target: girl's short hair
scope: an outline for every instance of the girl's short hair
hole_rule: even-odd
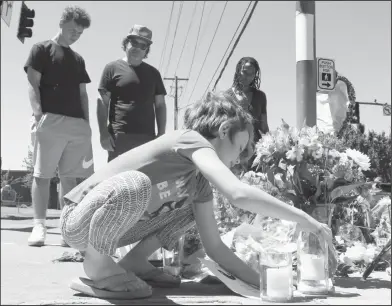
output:
[[[84,9],[77,6],[67,6],[64,10],[61,17],[60,22],[62,24],[68,22],[72,20],[78,25],[83,27],[85,29],[89,28],[91,23],[91,19],[88,13]]]
[[[249,139],[247,147],[242,153],[240,157],[241,161],[247,160],[252,156],[254,147],[253,140],[254,131],[253,126],[253,118],[248,112],[234,101],[232,97],[222,92],[217,93],[209,92],[204,98],[189,106],[186,110],[184,116],[184,127],[199,132],[204,137],[208,139],[216,138],[220,126],[224,121],[229,121],[230,125],[229,134],[229,138],[232,142],[235,132],[247,130],[249,134]]]
[[[131,42],[131,37],[124,37],[122,41],[122,45],[121,46],[124,52],[126,50],[126,46]],[[150,46],[149,45],[147,49],[144,57],[145,59],[147,58],[150,51]]]

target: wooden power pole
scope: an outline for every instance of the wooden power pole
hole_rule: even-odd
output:
[[[190,79],[186,78],[179,78],[176,76],[173,77],[175,78],[164,78],[164,80],[174,80],[175,82],[175,87],[174,106],[174,129],[177,130],[178,128],[178,81],[186,81]]]

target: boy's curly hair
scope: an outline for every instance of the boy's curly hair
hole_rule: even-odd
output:
[[[72,20],[77,24],[85,29],[89,28],[91,23],[91,19],[88,13],[84,9],[77,6],[67,6],[64,10],[61,17],[60,22],[62,24],[68,22]]]
[[[252,156],[254,147],[253,138],[253,117],[234,101],[232,97],[222,92],[217,93],[209,92],[204,99],[202,99],[191,105],[186,110],[184,116],[184,127],[199,132],[204,137],[208,139],[212,139],[217,137],[217,133],[221,124],[226,121],[230,122],[229,138],[232,142],[235,132],[247,130],[250,136],[247,147],[241,154],[240,158],[241,162],[247,161]]]
[[[127,50],[126,49],[126,45],[127,46],[129,42],[130,44],[131,38],[129,37],[125,37],[124,39],[123,37],[121,48],[122,46],[123,51]],[[150,46],[148,46],[147,50],[146,48],[146,53],[144,57],[145,58],[147,58],[150,51]]]

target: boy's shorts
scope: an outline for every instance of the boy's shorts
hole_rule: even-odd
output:
[[[84,119],[80,118],[76,118],[45,112],[37,124],[33,115],[31,122],[31,137],[33,149],[33,155],[34,177],[45,178],[51,178],[55,176],[56,168],[58,167],[60,177],[83,178],[88,177],[94,172],[91,137],[91,129],[88,122]]]

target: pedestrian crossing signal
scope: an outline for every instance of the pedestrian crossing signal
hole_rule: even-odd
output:
[[[25,38],[31,38],[33,33],[31,28],[33,27],[34,23],[35,12],[33,9],[29,9],[26,5],[24,1],[23,0],[22,4],[17,35],[18,39],[23,43]]]
[[[330,82],[331,80],[331,74],[329,73],[322,73],[322,80],[325,81]]]

